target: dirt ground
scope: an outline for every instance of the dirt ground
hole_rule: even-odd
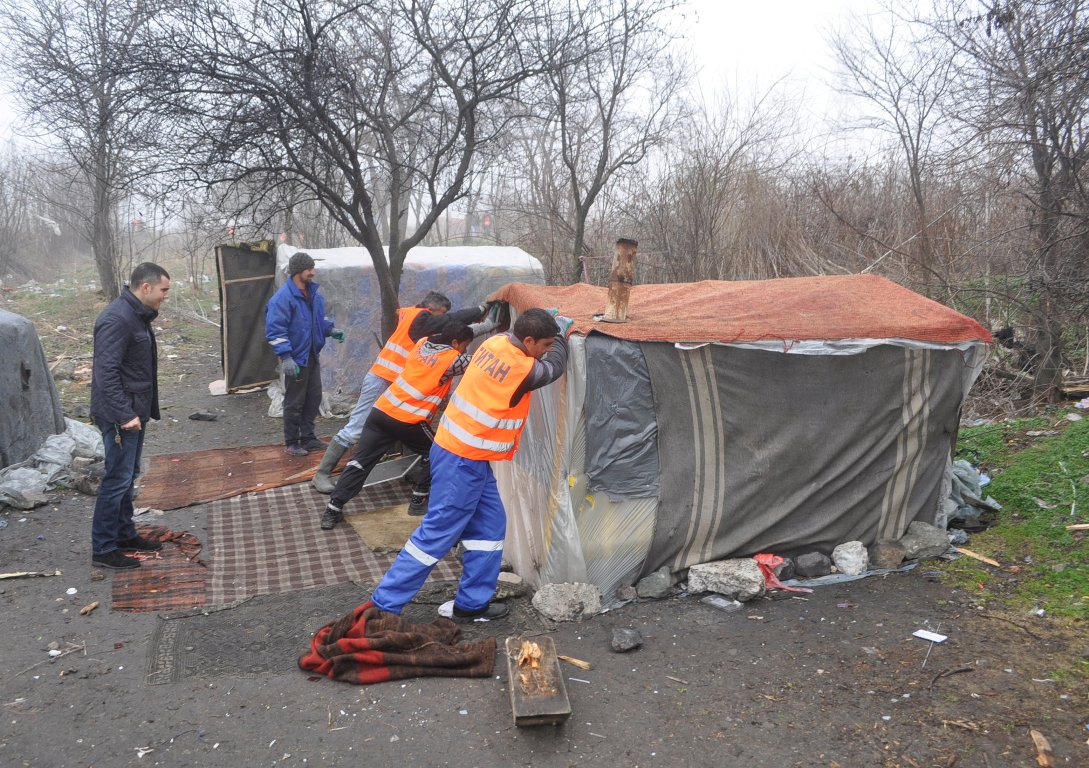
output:
[[[430,678],[359,687],[310,677],[289,661],[271,666],[242,608],[215,614],[221,628],[236,620],[239,642],[222,641],[220,663],[170,684],[145,684],[153,638],[164,619],[157,614],[111,611],[111,573],[90,568],[89,530],[94,498],[66,491],[33,512],[6,510],[0,536],[0,572],[62,570],[60,577],[0,580],[0,766],[358,766],[675,766],[972,767],[1089,765],[1089,691],[1064,670],[1089,653],[1089,638],[1046,617],[1008,615],[976,606],[971,595],[945,586],[925,561],[912,572],[818,588],[810,595],[761,599],[728,614],[681,593],[665,600],[635,602],[580,623],[562,624],[550,632],[559,652],[592,663],[591,671],[564,666],[573,715],[562,727],[517,728],[512,724],[505,659],[501,658],[491,679]],[[205,385],[219,376],[217,348],[161,359],[162,421],[150,427],[146,451],[153,454],[279,441],[280,422],[268,416],[264,393],[211,398]],[[278,612],[268,632],[291,633],[303,654],[310,632],[354,607],[354,593],[343,585],[300,593],[298,620]],[[168,513],[154,522],[206,538],[206,507],[196,506]],[[622,655],[610,651],[612,629],[637,628],[645,640],[641,648]],[[516,621],[472,628],[502,638],[527,629]],[[1050,742],[1053,763],[1038,762],[1033,730]],[[949,636],[945,643],[932,645],[911,635],[922,627]],[[195,410],[218,414],[215,422],[188,420]],[[343,422],[323,419],[318,432],[332,434]],[[165,311],[166,340],[180,331]],[[84,617],[78,610],[94,600],[102,606]],[[50,658],[50,644],[75,651]]]

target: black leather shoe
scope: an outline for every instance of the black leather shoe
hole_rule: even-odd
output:
[[[328,446],[319,439],[315,437],[311,437],[301,441],[301,446],[308,451],[319,451],[324,452]]]
[[[117,542],[120,549],[143,551],[157,551],[161,550],[163,546],[162,542],[158,541],[149,540],[139,536]]]
[[[462,609],[455,604],[452,616],[453,621],[457,623],[471,623],[477,621],[488,621],[506,617],[509,613],[509,607],[504,603],[490,603],[482,609],[471,611]]]
[[[326,507],[320,522],[320,527],[325,530],[329,530],[334,528],[339,523],[343,520],[343,513],[330,507]]]
[[[94,554],[92,557],[92,566],[97,567],[101,567],[120,570],[138,568],[140,564],[139,560],[125,555],[117,549],[104,554]]]

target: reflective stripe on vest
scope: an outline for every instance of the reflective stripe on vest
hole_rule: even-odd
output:
[[[413,322],[420,313],[429,310],[419,307],[409,307],[398,310],[398,322],[395,329],[379,352],[378,357],[369,372],[386,380],[392,382],[403,369],[410,350],[414,345],[409,334],[409,330]]]
[[[378,399],[375,406],[391,417],[405,423],[414,424],[430,419],[436,412],[451,387],[451,381],[440,383],[443,376],[459,355],[458,351],[449,346],[431,354],[423,354],[423,348],[426,342],[425,338],[418,341],[409,354],[405,367],[390,386]]]
[[[510,405],[511,398],[532,370],[535,360],[513,344],[506,335],[492,337],[483,343],[474,355],[442,418],[434,441],[447,450],[464,458],[479,460],[503,460],[511,458],[516,449],[530,406],[530,393],[526,393],[514,407]]]

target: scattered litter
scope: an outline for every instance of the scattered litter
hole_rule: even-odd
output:
[[[1088,397],[1081,400],[1074,404],[1074,408],[1085,409],[1089,409],[1089,397]]]
[[[1031,437],[1054,436],[1059,434],[1059,430],[1033,430],[1031,431],[1027,431],[1025,435]]]
[[[94,601],[80,609],[79,613],[83,616],[87,615],[99,607],[100,603],[98,601]]]
[[[1069,421],[1074,422],[1082,420],[1084,418],[1080,414],[1074,413],[1069,413],[1065,415],[1065,419]]]
[[[160,516],[164,515],[163,510],[149,507],[142,507],[134,509],[133,517],[138,517],[146,515],[149,516]]]
[[[1053,759],[1054,755],[1050,744],[1046,737],[1038,731],[1034,729],[1029,732],[1037,751],[1037,763],[1042,768],[1052,768],[1055,764]]]
[[[74,595],[78,593],[78,589],[74,587],[71,587],[66,590],[66,594],[70,596]]]
[[[585,683],[586,684],[590,684],[590,681],[582,679],[571,677],[568,678],[568,679],[575,682]]]
[[[208,389],[211,396],[227,395],[227,388],[225,380],[221,379],[210,382],[208,385]]]
[[[920,629],[913,632],[912,635],[921,639],[927,640],[934,643],[941,643],[947,640],[947,636],[934,632],[928,630]]]
[[[136,747],[135,750],[139,759],[146,755],[154,751],[154,748],[150,747]]]
[[[1089,524],[1073,524],[1065,526],[1066,530],[1071,531],[1078,531],[1089,530]]]
[[[1044,509],[1054,509],[1059,505],[1049,503],[1043,500],[1038,497],[1033,497],[1034,502],[1040,507]]]
[[[61,656],[64,652],[59,649],[51,649],[48,651],[48,655],[55,658]]]
[[[911,562],[897,568],[885,569],[873,569],[859,575],[835,574],[820,577],[808,578],[804,580],[792,579],[781,582],[786,586],[797,586],[804,583],[808,587],[845,583],[873,576],[882,576],[894,573],[904,573],[912,570],[918,566],[919,562]]]
[[[8,526],[8,522],[6,518],[0,518],[0,529],[6,528]]]
[[[591,663],[565,655],[558,654],[557,658],[584,670],[590,670],[593,668]]]
[[[730,612],[735,611],[741,608],[743,604],[739,601],[716,594],[712,594],[700,599],[701,602],[724,611]]]

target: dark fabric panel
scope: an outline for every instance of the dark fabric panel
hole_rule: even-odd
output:
[[[662,461],[662,491],[656,528],[644,574],[666,564],[677,570],[700,562],[766,551],[788,556],[816,550],[828,553],[838,544],[856,539],[870,545],[882,529],[903,529],[912,518],[934,519],[939,484],[949,457],[950,441],[961,399],[963,360],[956,351],[911,350],[890,346],[876,347],[860,355],[836,356],[794,355],[721,346],[682,352],[667,344],[644,344],[644,351],[655,392]]]
[[[276,289],[275,278],[276,259],[274,254],[265,250],[256,250],[233,246],[218,246],[216,251],[220,288],[222,355],[225,381],[229,391],[269,383],[277,378],[277,358],[265,340],[264,323],[266,304]]]
[[[4,350],[0,361],[0,468],[21,462],[33,455],[49,436],[62,433],[66,429],[58,394],[41,344],[33,323],[20,315],[0,310],[0,349]]]
[[[660,474],[656,419],[649,372],[639,345],[592,333],[586,340],[586,375],[588,384],[585,401],[587,447],[586,466],[590,491],[603,491],[613,498],[658,496]]]

